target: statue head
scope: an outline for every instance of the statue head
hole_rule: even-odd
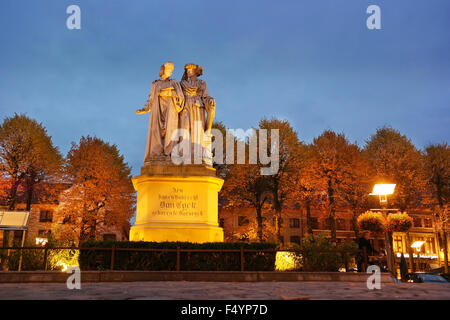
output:
[[[191,63],[189,63],[184,66],[185,71],[183,75],[182,80],[186,80],[189,78],[195,78],[202,75],[203,73],[203,69],[201,66]]]
[[[161,79],[164,80],[168,79],[171,76],[174,69],[174,64],[171,62],[167,62],[161,66],[159,76],[160,74]]]

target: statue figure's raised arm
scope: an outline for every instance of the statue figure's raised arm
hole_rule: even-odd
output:
[[[147,101],[144,107],[141,109],[136,110],[136,114],[144,114],[150,112],[152,107],[155,91],[155,81],[153,81],[150,93]]]

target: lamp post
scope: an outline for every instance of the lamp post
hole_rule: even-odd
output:
[[[386,209],[387,203],[387,196],[393,194],[395,189],[396,184],[375,184],[373,190],[369,195],[378,195],[379,197],[380,204],[382,208],[380,209],[372,209],[372,211],[381,211],[386,219],[388,211],[399,211],[396,209]],[[387,259],[387,263],[389,271],[395,274],[394,265],[394,260],[392,246],[392,235],[385,229],[385,238]]]

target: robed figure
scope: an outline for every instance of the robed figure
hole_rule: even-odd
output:
[[[185,65],[185,71],[180,83],[183,91],[185,101],[184,108],[180,114],[180,128],[186,130],[186,134],[182,139],[190,139],[191,149],[190,147],[191,156],[194,160],[194,163],[206,163],[212,165],[211,153],[210,149],[211,141],[211,137],[210,132],[215,112],[215,100],[210,95],[206,82],[197,78],[203,74],[203,68],[198,65],[190,63]]]
[[[179,140],[172,139],[178,128],[179,122],[178,114],[182,111],[184,96],[180,85],[178,81],[170,78],[174,68],[173,62],[168,62],[161,66],[160,75],[161,79],[153,81],[149,97],[143,109],[137,110],[136,113],[139,114],[151,112],[150,117],[145,157],[144,163],[149,162],[153,159],[167,159],[171,154],[172,150]]]

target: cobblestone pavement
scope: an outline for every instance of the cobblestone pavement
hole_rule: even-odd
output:
[[[178,282],[173,281],[169,282],[83,283],[80,290],[68,290],[65,284],[56,283],[52,284],[35,283],[31,284],[0,284],[0,299],[64,299],[111,299],[115,300],[134,299],[190,299],[195,300],[218,299],[348,299],[443,299],[450,300],[450,284],[415,284],[411,283],[389,284],[382,284],[381,290],[368,290],[365,283],[335,282],[257,282],[237,283],[215,282]]]

